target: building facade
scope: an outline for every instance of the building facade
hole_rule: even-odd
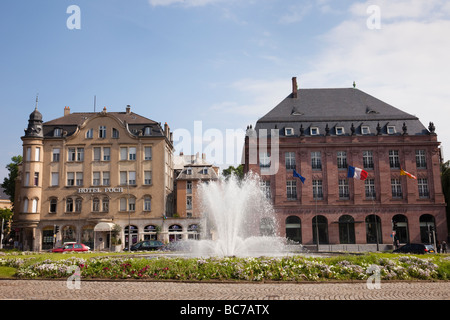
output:
[[[100,112],[71,113],[69,106],[64,109],[64,116],[44,123],[42,115],[36,108],[30,115],[27,128],[23,137],[23,161],[16,184],[16,196],[13,228],[16,232],[16,240],[24,250],[41,250],[50,249],[54,246],[73,241],[82,242],[96,250],[111,248],[111,231],[118,226],[121,247],[128,246],[129,233],[133,242],[153,238],[168,241],[170,232],[165,218],[173,215],[174,206],[173,199],[173,149],[172,134],[168,125],[161,126],[161,124],[132,112],[129,105],[124,112],[108,112],[105,108]]]
[[[280,234],[305,245],[312,244],[380,244],[391,245],[395,242],[402,243],[431,243],[448,239],[444,199],[440,177],[440,145],[432,122],[426,129],[417,117],[410,115],[355,88],[333,89],[298,89],[296,78],[292,78],[292,93],[267,114],[257,121],[255,128],[248,126],[244,151],[245,163],[244,172],[254,171],[262,176],[262,186],[272,201],[276,211]],[[348,166],[359,167],[368,173],[367,179],[361,180],[348,177]],[[403,175],[403,171],[411,173],[416,179]],[[294,172],[305,178],[303,183]]]

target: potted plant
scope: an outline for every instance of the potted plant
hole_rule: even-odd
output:
[[[122,242],[120,236],[119,236],[122,229],[119,225],[115,224],[114,224],[113,228],[111,231],[111,240],[112,248],[113,252],[120,252],[122,249]]]

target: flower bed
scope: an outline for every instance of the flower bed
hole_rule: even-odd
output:
[[[311,281],[334,280],[364,280],[369,278],[375,271],[379,273],[381,280],[450,280],[450,257],[419,258],[415,256],[401,256],[393,255],[388,258],[384,255],[371,254],[360,256],[343,256],[331,258],[314,258],[301,256],[277,258],[264,257],[256,258],[238,258],[234,257],[216,258],[176,258],[156,257],[151,259],[127,257],[104,257],[84,258],[77,256],[72,256],[66,259],[56,260],[47,259],[40,261],[35,258],[28,258],[0,259],[0,266],[13,267],[17,269],[16,278],[67,278],[73,273],[75,265],[80,271],[81,277],[85,279],[139,279],[170,280],[191,280],[195,281],[214,280],[279,281]]]

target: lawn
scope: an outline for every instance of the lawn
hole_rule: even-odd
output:
[[[375,275],[379,276],[380,280],[450,280],[450,255],[401,255],[386,253],[370,253],[359,255],[346,254],[329,257],[313,257],[305,256],[242,258],[235,257],[187,258],[172,258],[157,254],[152,255],[152,259],[125,253],[113,254],[106,253],[58,254],[51,254],[10,255],[0,256],[0,278],[21,278],[25,279],[36,278],[66,279],[77,269],[81,275],[81,279],[132,279],[155,280],[212,281],[317,281],[340,280],[348,281],[361,280],[366,280]]]

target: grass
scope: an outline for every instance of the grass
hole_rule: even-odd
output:
[[[0,279],[13,279],[15,274],[16,274],[17,270],[16,268],[12,267],[10,267],[0,266]]]

